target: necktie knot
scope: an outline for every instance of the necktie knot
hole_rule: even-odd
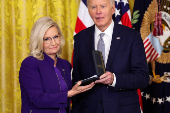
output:
[[[106,33],[100,33],[100,38],[102,38],[105,34]]]

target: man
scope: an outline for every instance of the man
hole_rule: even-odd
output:
[[[137,91],[138,88],[143,88],[147,86],[149,82],[149,77],[148,70],[144,48],[140,33],[132,29],[118,24],[112,21],[112,16],[115,11],[115,7],[114,0],[87,0],[88,9],[89,13],[95,24],[95,25],[84,30],[78,33],[74,38],[75,43],[74,44],[73,72],[73,84],[78,81],[84,79],[88,78],[96,74],[95,68],[93,63],[92,50],[98,50],[102,51],[104,61],[106,68],[106,72],[101,76],[99,80],[95,81],[96,85],[92,89],[81,94],[77,95],[72,99],[73,109],[72,107],[73,113],[140,113],[140,108],[138,96]]]

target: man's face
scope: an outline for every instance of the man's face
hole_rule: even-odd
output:
[[[113,15],[115,11],[115,7],[114,3],[112,7],[110,1],[111,0],[89,0],[88,7],[88,9],[89,13],[95,24],[102,32],[106,30],[111,23],[112,21],[112,15]]]

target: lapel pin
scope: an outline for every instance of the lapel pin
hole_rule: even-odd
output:
[[[120,39],[120,37],[115,38],[118,39]]]

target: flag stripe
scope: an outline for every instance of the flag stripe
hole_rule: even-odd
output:
[[[144,46],[146,50],[151,44],[151,43],[148,39],[148,41],[144,43]]]
[[[87,6],[84,4],[85,3],[81,1],[80,4],[79,8],[78,17],[86,27],[89,27],[94,24],[94,23],[89,14]],[[77,23],[76,24],[77,26]]]
[[[77,33],[86,28],[86,27],[83,23],[78,17],[77,19],[77,23],[75,29],[75,33]]]
[[[159,57],[159,54],[157,53],[153,60],[153,61],[157,60],[155,59]]]
[[[141,90],[139,89],[137,89],[137,90],[139,97],[140,106],[143,112],[142,98],[141,94]]]
[[[148,60],[150,61],[152,53],[154,49],[153,46],[149,51],[149,55],[147,57]]]
[[[128,13],[126,13],[122,16],[121,21],[122,21],[122,25],[128,26],[128,27],[132,28],[132,26],[130,22],[128,21],[131,21],[129,17]]]
[[[154,60],[153,59],[153,56],[158,53],[156,51],[153,47],[153,51],[151,52],[150,61]]]
[[[144,46],[146,42],[147,43],[149,39],[147,38],[142,42],[144,42]]]
[[[148,54],[150,49],[152,48],[152,44],[150,42],[146,45],[145,50],[146,56]]]
[[[152,62],[157,54],[156,50],[154,49],[153,53],[151,57],[151,60]]]

